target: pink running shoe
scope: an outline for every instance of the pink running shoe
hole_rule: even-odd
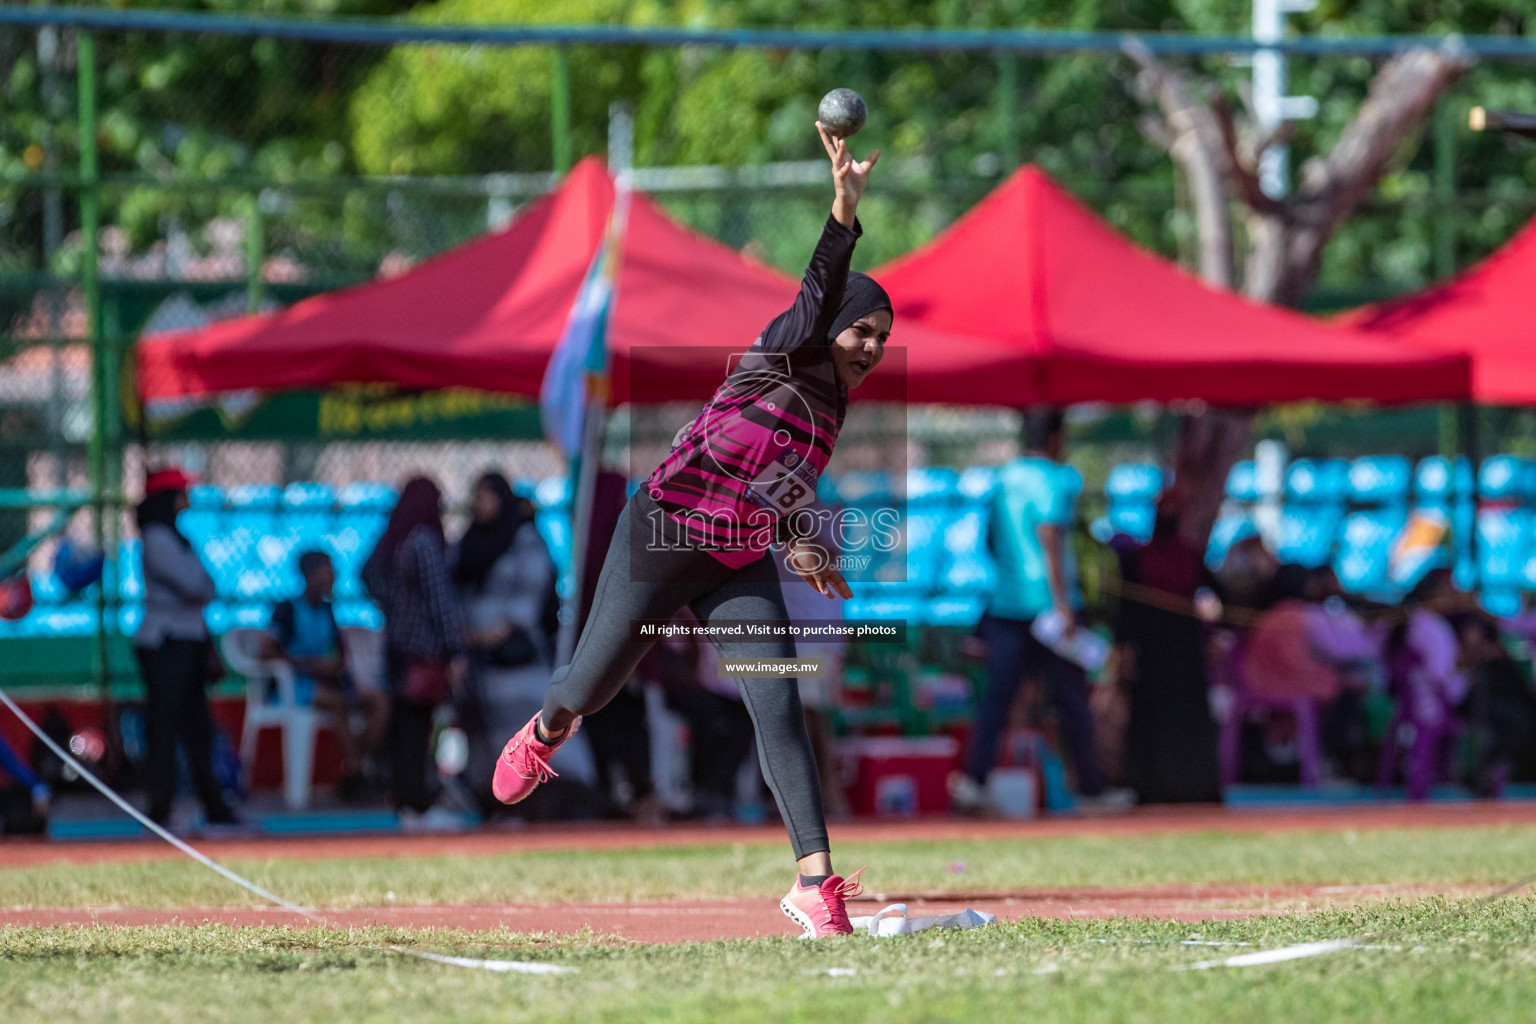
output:
[[[541,783],[559,775],[547,764],[558,748],[576,732],[582,719],[576,718],[557,742],[547,745],[538,740],[534,727],[540,716],[536,715],[508,741],[498,759],[492,781],[493,795],[504,804],[514,804],[524,799]]]
[[[865,868],[861,868],[846,879],[833,875],[817,886],[801,886],[798,874],[793,888],[780,902],[781,911],[804,930],[803,938],[820,938],[838,935],[850,935],[853,931],[844,901],[862,894],[862,886],[857,879]]]

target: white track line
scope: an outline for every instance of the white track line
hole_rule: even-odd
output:
[[[1221,967],[1243,967],[1264,965],[1324,955],[1350,948],[1360,947],[1360,939],[1348,938],[1298,944],[1274,949],[1237,955],[1217,960],[1199,962],[1180,969],[1199,970]]]
[[[551,963],[477,959],[449,956],[421,951],[402,950],[395,947],[389,947],[397,951],[406,952],[429,961],[456,966],[498,972],[509,972],[533,974],[564,974],[575,973],[575,968]]]

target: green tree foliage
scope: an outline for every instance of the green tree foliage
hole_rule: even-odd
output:
[[[98,143],[102,173],[143,172],[167,181],[253,179],[277,183],[354,171],[347,131],[350,95],[384,53],[382,49],[271,39],[194,34],[98,33]],[[58,55],[50,68],[40,64],[36,32],[12,30],[0,36],[0,174],[11,180],[43,171],[45,150],[55,149],[58,169],[72,171],[79,153],[75,98],[78,65],[74,31],[61,31]],[[125,229],[136,248],[161,235],[167,217],[193,223],[233,209],[243,196],[161,188],[107,191],[108,223]],[[258,6],[241,0],[169,0],[156,8],[217,13],[328,17],[397,14],[411,7],[409,0],[263,0]],[[12,264],[35,262],[38,214],[42,190],[32,187],[0,190],[0,231],[5,231]],[[65,252],[57,269],[70,270],[71,256]]]
[[[1089,56],[1014,60],[1016,92],[1009,96],[1000,87],[1008,70],[992,55],[682,49],[576,48],[571,53],[576,150],[580,153],[603,152],[608,105],[629,98],[636,107],[636,158],[642,165],[709,164],[738,165],[822,156],[812,126],[820,94],[838,85],[854,86],[868,98],[874,115],[859,143],[883,147],[888,158],[919,158],[932,168],[920,195],[903,197],[902,215],[871,203],[869,220],[882,228],[870,254],[887,258],[921,241],[980,196],[997,171],[1029,158],[1068,179],[1088,184],[1110,219],[1148,244],[1163,244],[1172,225],[1172,172],[1161,152],[1141,137],[1136,126],[1137,106],[1116,80],[1115,62]],[[550,50],[403,47],[376,68],[353,101],[353,144],[360,167],[372,173],[466,173],[547,169],[550,164]],[[698,27],[812,26],[830,28],[1005,27],[1158,29],[1177,14],[1166,0],[1129,0],[1061,5],[1032,0],[966,3],[904,0],[882,3],[799,3],[794,0],[692,0],[666,5],[638,0],[445,0],[417,10],[414,17],[441,22],[676,24]],[[826,211],[744,196],[728,208],[672,197],[674,211],[734,244],[761,242],[769,259],[789,265],[803,258],[802,245],[778,244],[778,235],[800,237]],[[771,215],[792,230],[768,232],[760,221]]]
[[[403,46],[395,48],[354,94],[351,105],[352,141],[360,168],[374,174],[457,174],[549,169],[552,160],[551,84],[554,50],[542,47]],[[645,56],[635,47],[582,48],[572,51],[573,119],[577,151],[592,152],[604,149],[608,106],[616,98],[638,95],[642,90],[640,69]],[[474,24],[631,24],[642,7],[631,0],[443,0],[420,10],[415,19],[431,23]]]
[[[1193,234],[1179,206],[1180,186],[1167,153],[1140,133],[1129,62],[1114,56],[729,51],[706,48],[577,47],[571,51],[574,141],[577,155],[604,151],[609,104],[624,98],[636,107],[636,159],[643,164],[747,164],[821,156],[810,127],[818,97],[833,86],[850,85],[867,96],[873,116],[858,144],[884,147],[889,162],[883,198],[869,203],[867,260],[889,257],[938,231],[1020,160],[1039,163],[1132,238],[1172,256],[1189,256]],[[551,49],[410,45],[392,49],[211,36],[100,33],[103,170],[240,183],[296,183],[349,174],[455,175],[546,170],[551,166]],[[399,15],[430,22],[860,28],[1020,28],[1245,34],[1250,0],[439,0],[261,0],[170,0],[174,9],[312,16]],[[1450,97],[1457,138],[1455,256],[1463,264],[1502,243],[1531,213],[1536,147],[1464,131],[1464,108],[1473,104],[1536,109],[1536,83],[1524,65],[1488,61],[1473,70]],[[1320,281],[1324,289],[1411,287],[1434,275],[1440,208],[1435,205],[1433,148],[1416,138],[1403,143],[1408,160],[1330,246]],[[310,260],[363,269],[408,232],[419,239],[405,249],[418,256],[485,223],[483,204],[442,215],[409,198],[389,207],[376,196],[301,198],[272,228],[272,243],[294,245]],[[49,107],[32,31],[0,34],[0,182],[38,173],[45,142],[66,171],[74,164],[73,33],[63,33],[62,102]],[[1410,33],[1520,34],[1526,31],[1536,0],[1324,0],[1315,11],[1291,18],[1294,31],[1315,35]],[[790,268],[803,257],[803,236],[825,212],[814,190],[764,190],[742,195],[669,195],[668,204],[697,227]],[[1332,57],[1291,61],[1291,90],[1320,99],[1320,116],[1297,126],[1292,165],[1328,148],[1358,106],[1379,61]],[[235,210],[245,191],[109,190],[107,222],[126,228],[136,249],[164,235],[168,223],[195,224]],[[0,268],[36,266],[40,189],[0,184]],[[1237,60],[1213,58],[1196,63],[1236,101],[1249,73]]]

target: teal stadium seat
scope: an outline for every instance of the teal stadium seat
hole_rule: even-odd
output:
[[[935,589],[939,584],[939,574],[944,554],[943,537],[946,522],[950,519],[949,509],[929,502],[913,503],[908,505],[904,526],[905,569],[903,581],[926,591]],[[891,564],[900,565],[899,551],[891,560]]]
[[[1478,479],[1479,496],[1485,501],[1502,501],[1520,504],[1528,502],[1536,492],[1536,462],[1524,457],[1512,455],[1494,455],[1484,460],[1480,468]]]
[[[1229,472],[1225,485],[1226,497],[1236,502],[1249,503],[1258,501],[1261,496],[1259,491],[1258,476],[1255,464],[1252,460],[1240,460],[1234,464]]]
[[[120,600],[127,601],[137,601],[142,599],[144,583],[143,579],[140,540],[136,537],[122,539],[118,545],[117,570],[118,591]]]
[[[343,509],[356,511],[365,510],[387,515],[397,500],[398,494],[394,487],[387,484],[375,482],[354,482],[343,486],[337,496],[338,502]]]
[[[924,624],[926,609],[925,595],[917,588],[902,584],[878,584],[863,586],[854,590],[854,596],[845,603],[843,613],[846,620],[864,620],[901,619],[914,626]]]
[[[1517,590],[1523,582],[1531,548],[1532,522],[1530,510],[1523,508],[1503,508],[1482,510],[1478,517],[1478,548],[1479,578],[1482,586]]]
[[[1351,512],[1344,519],[1333,561],[1333,567],[1342,585],[1348,590],[1355,592],[1384,594],[1391,586],[1388,574],[1392,547],[1406,523],[1407,513],[1401,505],[1387,508]]]
[[[941,564],[940,588],[947,594],[960,595],[989,594],[995,585],[996,569],[986,542],[986,533],[989,526],[989,513],[983,509],[971,507],[959,513],[944,529],[942,539],[944,560]]]
[[[215,485],[201,484],[195,484],[188,489],[189,505],[191,509],[206,508],[221,509],[225,507],[226,501],[223,490]]]
[[[1257,534],[1257,530],[1250,516],[1245,512],[1220,514],[1213,527],[1206,553],[1206,564],[1213,570],[1217,570],[1224,564],[1227,554],[1233,545],[1246,538]]]
[[[911,503],[928,502],[950,503],[959,497],[959,474],[953,469],[946,467],[919,467],[908,469],[906,477],[906,500]]]
[[[1285,486],[1285,504],[1282,510],[1276,554],[1281,561],[1315,567],[1329,562],[1344,513],[1348,487],[1348,464],[1343,460],[1322,460],[1298,459],[1288,467]]]
[[[959,473],[957,481],[957,491],[960,501],[966,505],[979,504],[985,505],[990,502],[997,483],[997,468],[992,466],[977,466],[966,468]]]
[[[834,487],[834,500],[847,507],[884,504],[891,502],[892,492],[890,476],[884,471],[867,470],[846,472],[836,479]]]
[[[1470,464],[1464,457],[1459,457],[1453,462],[1442,456],[1431,456],[1420,460],[1414,475],[1414,497],[1416,505],[1428,507],[1450,507],[1453,499],[1469,497],[1472,489],[1472,474]]]
[[[572,491],[569,478],[562,476],[544,478],[537,483],[532,500],[542,509],[552,509],[568,507],[571,501]]]
[[[1257,532],[1248,509],[1228,507],[1220,513],[1213,527],[1206,553],[1206,563],[1212,570],[1219,569],[1232,545]],[[1260,497],[1256,467],[1252,460],[1240,460],[1233,465],[1224,484],[1227,501],[1246,506],[1258,501]]]
[[[29,582],[32,592],[34,605],[58,605],[68,600],[71,596],[51,570],[40,570],[34,569],[28,571]]]
[[[1496,586],[1485,586],[1480,593],[1480,603],[1489,614],[1497,616],[1514,616],[1522,610],[1522,598],[1519,589],[1510,587]]]
[[[1164,472],[1159,466],[1149,463],[1125,463],[1114,466],[1106,478],[1105,491],[1107,506],[1104,525],[1095,531],[1095,535],[1108,534],[1100,539],[1107,541],[1117,534],[1129,537],[1139,544],[1145,544],[1151,538],[1155,524],[1156,502],[1164,485]]]
[[[1348,496],[1354,503],[1368,505],[1398,505],[1407,503],[1413,475],[1409,460],[1401,455],[1357,457],[1349,466],[1348,481]]]
[[[1342,459],[1304,459],[1296,459],[1287,469],[1285,488],[1285,497],[1287,502],[1333,505],[1341,505],[1346,501],[1349,491],[1349,463]]]
[[[344,508],[335,517],[331,531],[326,537],[326,545],[335,560],[337,573],[336,594],[338,598],[364,597],[361,581],[362,566],[373,550],[387,523],[384,515],[377,512]]]
[[[1459,457],[1453,461],[1441,456],[1432,456],[1419,461],[1414,474],[1413,507],[1416,513],[1441,517],[1447,525],[1452,546],[1450,554],[1436,553],[1418,564],[1406,565],[1394,572],[1393,583],[1405,590],[1411,588],[1429,570],[1449,564],[1454,564],[1457,580],[1471,586],[1475,573],[1471,558],[1469,538],[1474,517],[1473,474],[1470,463],[1465,457]]]

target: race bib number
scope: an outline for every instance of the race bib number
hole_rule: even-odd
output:
[[[809,461],[794,453],[785,453],[768,465],[751,484],[751,491],[760,504],[774,510],[781,516],[792,513],[812,503],[816,497],[817,470]]]

